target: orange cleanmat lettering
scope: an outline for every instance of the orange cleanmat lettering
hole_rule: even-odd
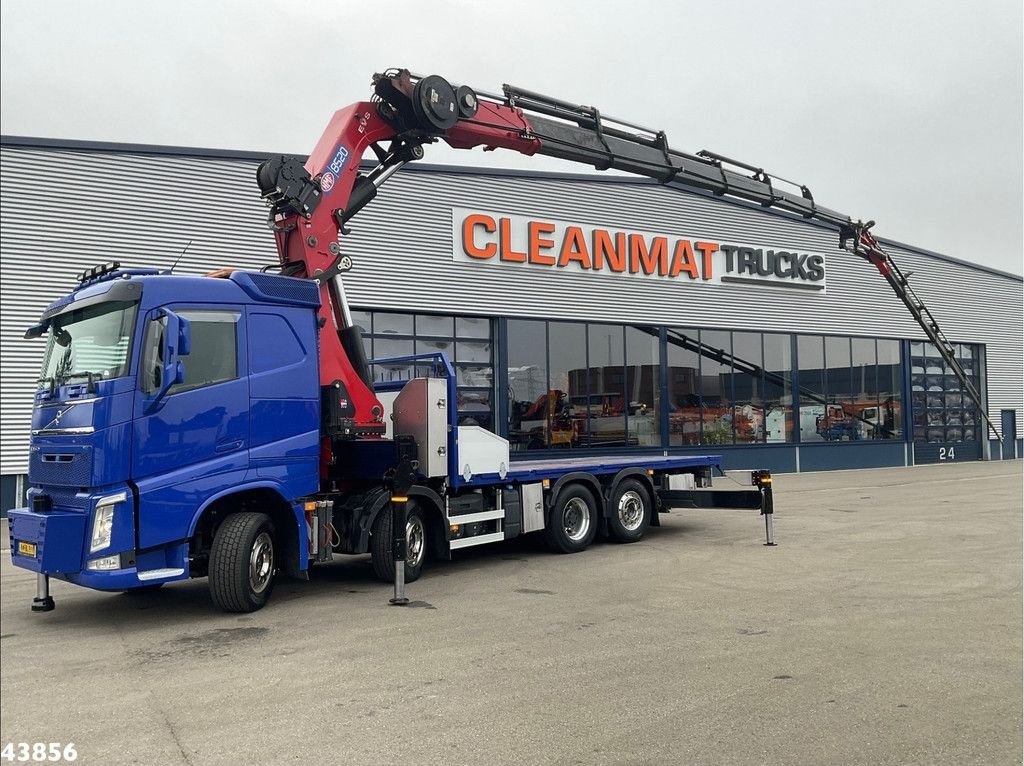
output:
[[[511,220],[507,218],[500,218],[500,225],[501,260],[520,263],[525,263],[527,259],[527,252],[518,252],[512,249],[511,234]]]
[[[463,248],[466,255],[473,258],[486,259],[493,257],[497,251],[497,245],[493,242],[488,242],[482,247],[478,247],[475,240],[475,227],[482,227],[486,232],[493,233],[497,228],[494,219],[489,216],[481,214],[473,214],[466,217],[463,222],[462,231]]]
[[[571,226],[566,229],[558,262],[558,267],[563,267],[572,262],[579,263],[583,269],[591,269],[591,260],[587,250],[587,243],[581,227]]]
[[[719,245],[715,243],[699,241],[695,245],[701,252],[703,257],[702,262],[702,279],[706,281],[713,279],[713,266],[712,255],[719,250]]]
[[[529,263],[541,265],[555,265],[555,256],[540,253],[541,249],[550,249],[554,247],[554,241],[543,237],[540,235],[553,233],[556,227],[552,224],[544,222],[530,221],[528,225],[529,257]]]
[[[593,269],[598,270],[603,268],[604,262],[607,258],[608,268],[617,273],[624,272],[626,267],[626,238],[624,233],[615,233],[614,244],[610,232],[602,229],[594,229],[593,234]]]
[[[694,258],[693,248],[690,241],[685,239],[681,239],[677,241],[674,251],[672,267],[669,276],[674,277],[685,271],[691,279],[698,279],[700,276],[698,268]]]
[[[667,261],[668,257],[667,241],[666,237],[654,237],[649,248],[644,236],[640,234],[631,234],[630,239],[630,266],[633,273],[643,272],[650,275],[657,273],[664,275],[669,271]]]

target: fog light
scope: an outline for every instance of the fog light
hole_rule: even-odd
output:
[[[120,568],[120,555],[114,555],[91,560],[87,561],[87,570],[94,571],[105,571],[114,570]]]

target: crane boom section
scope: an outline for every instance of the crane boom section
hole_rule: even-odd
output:
[[[333,427],[342,436],[353,437],[384,434],[383,409],[372,390],[358,338],[353,336],[351,317],[339,275],[351,267],[351,259],[341,253],[339,241],[343,215],[358,184],[361,157],[369,146],[395,138],[394,128],[381,119],[373,102],[360,102],[337,111],[303,167],[294,158],[276,157],[261,164],[257,176],[263,195],[272,205],[270,224],[273,231],[282,272],[315,280],[321,292],[320,323],[320,382],[325,410],[335,412]]]
[[[272,204],[271,216],[283,272],[319,280],[322,292],[321,321],[333,323],[340,340],[321,345],[322,385],[339,383],[356,399],[352,411],[357,433],[370,433],[379,427],[379,409],[364,364],[344,358],[346,354],[358,356],[351,338],[346,342],[345,331],[351,324],[340,276],[352,261],[338,252],[337,235],[346,231],[344,223],[375,196],[377,188],[401,166],[423,156],[423,145],[441,139],[454,148],[508,149],[528,156],[540,155],[653,178],[665,185],[747,201],[821,222],[838,230],[840,247],[874,264],[959,380],[998,439],[980,395],[956,358],[955,350],[895,262],[870,232],[874,221],[863,222],[818,204],[809,189],[750,165],[705,150],[692,155],[670,148],[665,133],[602,115],[598,110],[507,85],[500,96],[454,85],[436,75],[421,77],[400,68],[374,75],[374,100],[338,110],[303,169],[283,156],[264,162],[257,174],[262,193]],[[360,161],[366,149],[372,149],[379,163],[371,172],[360,172]]]

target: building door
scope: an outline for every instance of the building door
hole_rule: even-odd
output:
[[[1002,450],[1002,459],[1012,459],[1018,457],[1016,453],[1017,432],[1016,425],[1016,411],[1012,409],[1001,410]]]

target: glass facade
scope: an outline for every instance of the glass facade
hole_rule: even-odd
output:
[[[547,413],[548,377],[548,362],[547,328],[545,321],[523,320],[509,320],[507,346],[507,389],[509,420],[507,435],[511,449],[538,448],[545,446],[550,441],[550,420]]]
[[[589,325],[587,329],[588,340],[587,344],[588,364],[581,370],[573,371],[576,381],[575,390],[582,391],[586,388],[587,398],[581,402],[582,397],[571,398],[570,402],[574,405],[582,403],[583,423],[591,447],[622,446],[632,443],[627,432],[627,419],[625,403],[625,359],[624,327],[620,325]]]
[[[660,330],[633,326],[528,320],[508,320],[506,325],[507,349],[508,438],[514,452],[555,448],[661,447],[661,373]]]
[[[669,399],[669,446],[750,444],[792,441],[791,360],[791,336],[750,332],[669,328],[666,332],[668,355]]]
[[[702,409],[702,444],[720,445],[733,443],[734,410],[732,406],[733,396],[733,385],[732,367],[725,361],[731,359],[731,336],[730,331],[700,330],[700,341],[703,348],[700,369],[700,385]]]
[[[876,344],[877,363],[876,372],[876,380],[878,389],[879,413],[882,434],[887,438],[904,439],[903,426],[904,410],[902,393],[903,389],[904,369],[901,359],[901,342],[889,339],[877,339]]]
[[[764,333],[762,337],[764,364],[764,394],[765,442],[770,443],[788,443],[794,441],[794,412],[792,392],[792,341],[789,335]]]
[[[735,442],[740,444],[765,442],[765,415],[762,336],[758,332],[732,332],[733,369],[732,374],[733,400],[732,407]],[[745,361],[749,364],[740,364]]]
[[[902,367],[900,361],[899,341],[839,336],[797,336],[798,377],[800,389],[800,438],[802,443],[888,439],[902,439]]]
[[[978,441],[980,417],[934,349],[928,344],[887,339],[524,319],[492,320],[474,317],[355,310],[353,319],[364,328],[366,355],[372,359],[443,351],[456,367],[459,423],[483,426],[507,437],[514,452],[534,452],[558,449],[604,449],[773,444],[819,444],[904,439],[904,387],[910,392],[914,442]],[[965,369],[979,387],[982,355],[980,347],[960,344],[956,350]],[[374,365],[375,380],[404,379],[417,373],[408,362]],[[495,337],[500,328],[505,348],[497,349]],[[908,349],[909,370],[903,363]]]
[[[818,431],[819,423],[823,423],[826,416],[827,394],[825,390],[825,375],[824,336],[797,336],[797,350],[799,390],[799,436],[801,442],[824,441]]]
[[[517,449],[537,450],[552,447],[654,447],[858,441],[902,438],[903,371],[899,341],[841,336],[792,336],[787,334],[684,328],[663,328],[508,319],[509,435]],[[541,382],[549,369],[547,390]]]
[[[626,372],[625,399],[627,406],[627,424],[631,442],[642,447],[658,447],[662,446],[661,390],[661,353],[660,332],[657,328],[625,326],[626,346],[625,352]]]
[[[399,313],[357,310],[352,312],[354,323],[363,329],[363,342],[366,355],[370,360],[439,352],[446,354],[456,370],[457,386],[457,406],[460,425],[478,425],[491,430],[495,429],[494,406],[493,344],[492,321],[486,318]],[[411,364],[399,362],[372,365],[373,380],[382,381],[413,377],[416,372]]]
[[[670,328],[666,330],[667,355],[669,444],[674,447],[700,444],[702,413],[701,390],[700,382],[701,360],[698,329],[689,329]]]
[[[911,342],[910,347],[910,385],[912,402],[914,442],[945,443],[978,442],[980,438],[980,415],[957,377],[941,358],[936,348],[931,343]],[[981,355],[979,346],[954,343],[959,363],[976,389],[980,391]]]

